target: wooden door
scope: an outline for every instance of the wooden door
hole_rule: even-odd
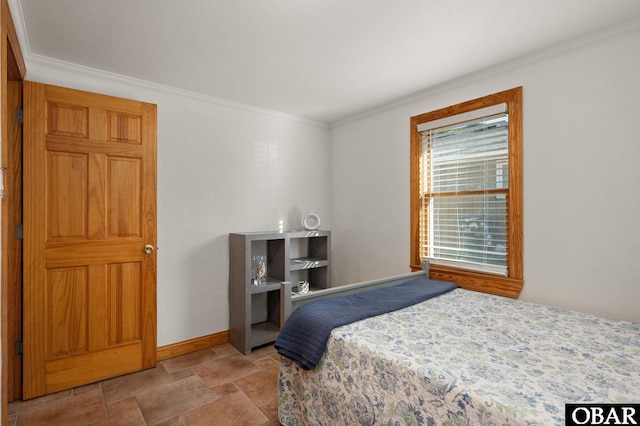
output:
[[[24,83],[24,350],[24,400],[154,366],[156,362],[156,105],[29,82]]]

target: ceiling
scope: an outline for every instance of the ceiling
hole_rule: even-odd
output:
[[[467,74],[596,32],[633,22],[640,17],[640,0],[249,0],[9,0],[28,68],[30,58],[49,58],[309,119],[324,123],[332,123]]]

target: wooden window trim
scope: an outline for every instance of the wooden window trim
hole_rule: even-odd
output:
[[[508,262],[508,277],[499,276],[438,265],[430,265],[430,278],[454,282],[463,288],[515,298],[519,296],[524,282],[523,259],[523,231],[522,136],[522,86],[441,109],[411,117],[410,124],[411,145],[410,150],[410,209],[411,213],[410,228],[410,266],[413,271],[421,269],[421,261],[419,253],[419,244],[421,199],[419,173],[422,138],[417,125],[437,119],[503,103],[508,103],[509,121],[509,175],[507,233],[509,251]]]

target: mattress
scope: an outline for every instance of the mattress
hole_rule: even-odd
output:
[[[284,356],[280,368],[279,419],[284,425],[367,425],[371,424],[426,425],[564,425],[564,404],[569,403],[640,403],[640,324],[605,319],[571,311],[460,289],[403,309],[359,321],[334,329],[329,338],[326,350],[315,370],[303,370]]]

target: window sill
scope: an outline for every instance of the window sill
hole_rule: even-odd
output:
[[[430,270],[429,277],[434,280],[447,281],[458,284],[461,288],[481,292],[518,299],[523,286],[523,280],[458,269],[440,265],[431,264],[429,270]],[[412,270],[420,270],[412,265]]]

